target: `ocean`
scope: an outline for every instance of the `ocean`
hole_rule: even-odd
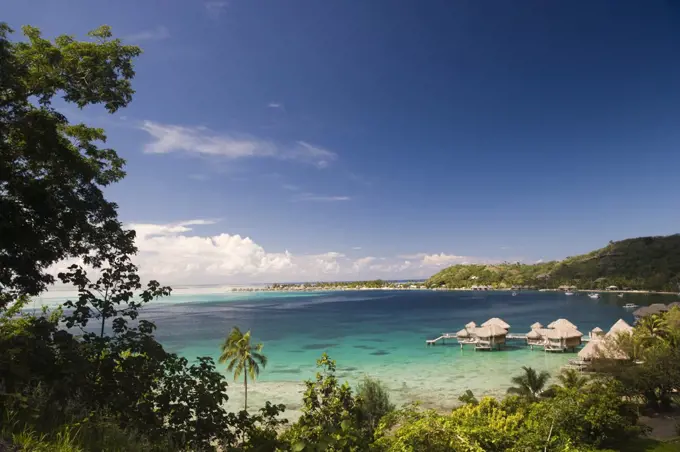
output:
[[[510,332],[525,333],[531,324],[538,321],[546,325],[557,318],[568,318],[586,335],[596,325],[607,331],[620,317],[632,324],[633,316],[621,306],[629,301],[641,305],[678,300],[673,296],[629,294],[620,299],[614,294],[603,294],[601,299],[593,300],[582,294],[567,297],[563,293],[524,291],[513,297],[510,292],[422,291],[346,291],[309,293],[245,292],[193,293],[188,287],[161,301],[152,302],[145,307],[143,317],[157,322],[157,339],[168,349],[192,360],[199,356],[211,356],[217,361],[220,344],[234,325],[251,331],[255,341],[262,342],[269,361],[256,382],[249,382],[249,409],[258,409],[266,400],[287,405],[286,417],[293,420],[299,415],[305,379],[314,378],[316,361],[324,351],[337,361],[338,377],[353,385],[365,375],[380,379],[388,388],[397,405],[418,401],[424,406],[445,410],[458,405],[457,398],[469,388],[476,396],[504,394],[512,376],[521,373],[521,366],[529,366],[555,374],[576,354],[552,354],[530,349],[520,343],[501,351],[483,352],[467,347],[462,351],[453,339],[446,345],[426,346],[424,341],[438,337],[442,332],[457,332],[469,321],[481,323],[491,317],[500,317],[511,325]],[[230,408],[241,409],[243,402],[242,380],[235,382],[229,377]]]

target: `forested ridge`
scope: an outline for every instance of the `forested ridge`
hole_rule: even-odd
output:
[[[488,265],[455,265],[444,269],[427,280],[427,286],[454,288],[484,285],[499,288],[524,287],[554,289],[567,286],[574,286],[580,289],[604,289],[612,285],[622,289],[661,291],[678,291],[680,280],[680,233],[668,236],[658,236],[634,238],[613,242],[604,247],[586,254],[570,257],[563,260],[532,264],[508,263]]]

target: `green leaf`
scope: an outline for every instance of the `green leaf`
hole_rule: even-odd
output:
[[[306,445],[304,441],[299,441],[295,443],[292,448],[293,452],[300,452],[304,450],[306,446]]]

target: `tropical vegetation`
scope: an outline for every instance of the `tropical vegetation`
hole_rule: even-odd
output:
[[[426,283],[426,287],[469,288],[475,286],[490,286],[494,288],[522,288],[555,289],[573,286],[582,289],[604,289],[611,286],[623,289],[658,291],[680,291],[680,234],[667,236],[634,238],[610,243],[605,247],[586,254],[567,258],[561,261],[555,261],[532,264],[509,263],[482,265],[456,265],[445,268],[428,279]]]
[[[336,362],[324,354],[317,362],[317,376],[305,384],[300,418],[291,425],[281,416],[286,407],[267,403],[258,410],[231,412],[224,407],[229,398],[227,380],[210,357],[199,357],[193,362],[169,352],[154,338],[155,324],[139,316],[145,305],[170,294],[171,289],[154,280],[143,284],[134,263],[134,231],[126,230],[117,218],[116,205],[106,200],[101,189],[123,177],[123,161],[113,149],[102,148],[105,131],[70,122],[51,105],[56,96],[81,108],[102,104],[111,113],[127,105],[132,97],[133,60],[141,53],[137,47],[123,45],[106,26],[93,31],[85,43],[63,35],[49,42],[33,27],[24,27],[25,41],[11,42],[11,28],[0,24],[0,291],[0,450],[45,451],[432,451],[568,451],[625,450],[644,430],[637,421],[640,410],[664,412],[677,408],[680,385],[680,311],[675,309],[641,321],[632,334],[613,337],[607,347],[615,347],[626,359],[611,359],[605,354],[595,360],[593,378],[566,373],[556,378],[561,384],[547,389],[548,376],[529,367],[512,380],[515,389],[503,401],[487,397],[478,400],[469,390],[461,398],[463,405],[446,414],[414,405],[395,408],[384,385],[367,377],[355,390],[336,376]],[[262,344],[252,344],[251,334],[234,327],[222,346],[220,360],[237,377],[255,378],[266,365]],[[75,288],[77,295],[56,309],[31,313],[25,309],[30,299],[58,280]],[[659,287],[675,281],[674,259],[660,257],[639,274],[653,282],[653,275],[668,277],[653,284]],[[667,249],[672,237],[645,244],[650,260],[659,256],[650,250]],[[622,258],[615,243],[608,255],[592,259],[601,263]],[[49,270],[52,264],[70,260],[56,276]],[[559,265],[555,265],[543,283],[552,285]]]
[[[232,372],[235,380],[243,373],[244,379],[244,389],[245,395],[244,410],[247,410],[248,376],[254,381],[260,373],[260,368],[265,369],[267,362],[267,358],[262,352],[263,348],[263,344],[259,343],[254,345],[251,344],[251,331],[244,333],[235,325],[220,347],[221,353],[218,362],[222,364],[227,363],[226,371]]]

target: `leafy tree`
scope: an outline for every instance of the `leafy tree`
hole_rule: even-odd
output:
[[[93,104],[103,104],[110,114],[129,104],[133,92],[130,81],[135,75],[131,61],[141,53],[139,47],[123,45],[112,37],[109,27],[101,27],[89,33],[93,41],[83,42],[68,36],[59,36],[52,42],[43,38],[37,28],[27,26],[22,29],[27,39],[23,42],[12,42],[8,39],[12,31],[5,23],[0,26],[0,308],[21,294],[36,296],[55,280],[46,270],[50,265],[69,257],[82,257],[86,264],[97,266],[103,262],[99,252],[117,250],[126,255],[134,252],[134,231],[124,231],[117,217],[116,204],[105,200],[101,188],[122,179],[124,162],[113,149],[102,148],[98,145],[107,139],[103,130],[80,124],[71,124],[65,116],[51,106],[55,95],[81,108]]]
[[[381,418],[394,410],[395,406],[390,400],[387,388],[378,380],[365,376],[357,387],[357,404],[362,417],[362,421],[367,427],[370,437],[373,433]]]
[[[350,451],[367,450],[370,440],[361,424],[361,410],[348,383],[340,385],[335,375],[336,367],[335,361],[330,359],[325,352],[317,362],[317,366],[320,370],[316,375],[315,380],[305,382],[306,390],[303,399],[302,415],[296,423],[292,425],[290,429],[284,433],[282,438],[294,452],[309,451]]]
[[[475,397],[472,391],[468,389],[465,393],[458,398],[459,401],[464,404],[470,404],[475,405],[479,403],[478,399]]]
[[[507,393],[521,396],[531,400],[537,400],[545,388],[550,376],[548,372],[544,371],[538,372],[534,369],[530,367],[522,366],[524,374],[510,378],[515,386],[508,388]]]
[[[126,327],[126,317],[132,320],[137,319],[141,307],[150,301],[170,294],[172,288],[164,286],[153,280],[149,282],[146,289],[139,293],[139,301],[135,298],[142,285],[135,265],[131,263],[129,256],[106,254],[107,266],[101,270],[99,277],[94,282],[89,278],[87,272],[79,265],[71,265],[67,272],[59,273],[58,277],[66,284],[70,283],[78,289],[78,298],[75,302],[70,300],[64,303],[64,307],[72,310],[65,318],[67,327],[77,326],[84,329],[90,320],[94,318],[100,322],[99,336],[103,338],[107,319],[116,318],[113,328],[116,332],[123,331]]]
[[[565,389],[574,390],[580,390],[586,387],[590,380],[580,372],[574,369],[564,369],[561,373],[557,375],[557,379],[561,387]]]
[[[221,355],[218,361],[222,364],[228,362],[227,370],[233,373],[235,381],[243,372],[244,378],[244,386],[245,394],[244,409],[247,409],[247,392],[248,374],[253,380],[259,375],[260,367],[264,368],[268,362],[266,356],[262,354],[263,344],[259,343],[255,345],[251,345],[251,332],[242,333],[240,329],[235,326],[230,333],[221,346]]]

